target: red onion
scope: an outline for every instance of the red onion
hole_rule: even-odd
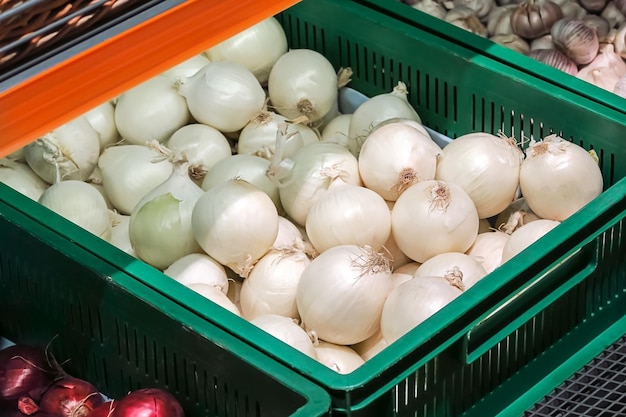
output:
[[[87,417],[113,417],[113,412],[117,404],[118,403],[112,400],[103,403],[93,409],[93,411]]]
[[[167,392],[156,388],[146,388],[133,391],[121,399],[115,401],[114,410],[111,417],[184,417],[184,412],[181,406],[174,396]]]
[[[63,371],[54,358],[52,354],[45,349],[38,347],[17,344],[0,350],[0,399],[5,400],[16,400],[20,397],[27,394],[36,389],[44,387],[48,385],[63,375]]]
[[[87,417],[92,411],[96,407],[105,402],[98,390],[90,383],[81,379],[70,377],[66,378],[56,382],[43,394],[39,403],[40,410],[46,412],[62,417]]]

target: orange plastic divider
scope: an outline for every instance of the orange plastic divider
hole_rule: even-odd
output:
[[[50,131],[144,81],[201,52],[264,19],[276,14],[298,2],[298,0],[247,0],[229,1],[187,0],[181,4],[125,31],[5,91],[0,92],[0,157],[8,155]]]

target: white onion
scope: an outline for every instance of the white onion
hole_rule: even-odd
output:
[[[300,327],[293,319],[277,315],[269,314],[257,316],[257,317],[250,321],[251,323],[280,340],[312,358],[317,359],[313,343],[310,337],[305,330]]]
[[[406,281],[392,290],[385,301],[380,323],[382,334],[387,343],[391,344],[433,315],[462,294],[462,290],[453,285],[444,278],[439,276],[424,276]]]
[[[455,139],[444,148],[443,154],[438,161],[436,179],[448,182],[453,182],[463,188],[474,202],[477,209],[479,218],[488,218],[501,212],[513,201],[519,184],[520,168],[523,158],[522,153],[512,138],[499,137],[485,132],[476,132],[463,135]]]
[[[99,135],[89,123],[85,116],[81,116],[62,125],[56,129],[30,143],[24,147],[24,158],[33,171],[49,184],[64,180],[86,180],[91,174],[97,164],[100,151],[100,142]]]
[[[129,215],[133,210],[136,204],[150,191],[163,182],[172,174],[173,164],[166,159],[159,162],[153,162],[158,155],[154,150],[142,145],[124,145],[110,147],[103,152],[98,161],[98,165],[102,174],[102,184],[111,202],[120,213]]]
[[[166,146],[173,151],[184,156],[189,163],[190,177],[194,180],[200,182],[206,174],[217,162],[232,155],[230,143],[227,138],[218,130],[210,126],[198,123],[193,123],[184,126],[174,132],[166,142]]]
[[[321,133],[321,141],[337,143],[345,147],[348,147],[348,141],[349,127],[353,114],[339,114],[330,120],[324,127]]]
[[[124,215],[111,210],[110,209],[111,225],[111,237],[109,240],[110,243],[119,249],[134,257],[137,257],[130,241],[129,231],[130,215]]]
[[[490,273],[498,267],[501,263],[503,250],[505,245],[509,238],[509,234],[499,231],[487,231],[489,232],[479,233],[474,243],[466,253],[480,262],[487,273]]]
[[[226,295],[229,289],[229,282],[224,266],[209,256],[203,253],[191,253],[180,258],[169,265],[162,273],[172,278],[183,285],[198,284],[209,285],[218,288]]]
[[[200,283],[191,283],[185,286],[222,307],[234,314],[241,317],[241,313],[238,307],[228,298],[226,294],[217,287],[211,285]]]
[[[323,118],[333,107],[337,101],[338,95],[338,84],[337,75],[332,65],[324,55],[309,49],[292,49],[285,53],[275,62],[268,79],[268,95],[273,109],[280,114],[290,119],[294,119],[301,116],[306,116],[311,123]]]
[[[235,178],[247,181],[268,195],[276,207],[279,213],[283,213],[283,208],[278,187],[266,174],[270,164],[269,160],[253,155],[236,154],[227,157],[219,161],[206,173],[201,185],[202,188],[207,191],[224,182]]]
[[[333,370],[340,374],[349,374],[365,363],[364,359],[353,349],[347,346],[335,344],[323,341],[319,341],[315,348],[318,361]]]
[[[109,211],[101,194],[94,188],[90,185],[82,181],[74,180],[67,180],[53,184],[42,193],[38,201],[42,205],[53,211],[84,229],[105,240],[109,239],[111,235],[111,225]]]
[[[290,220],[283,216],[279,216],[279,227],[277,236],[273,245],[272,246],[273,249],[279,249],[287,247],[293,247],[304,243],[304,239],[302,233],[298,227]]]
[[[592,156],[582,147],[574,143],[567,141],[553,134],[546,137],[541,141],[531,143],[526,151],[527,156],[522,165],[520,176],[520,187],[522,193],[530,209],[541,218],[562,221],[580,209],[600,194],[603,189],[603,179],[599,166]]]
[[[345,245],[370,246],[373,250],[378,251],[388,239],[391,231],[391,214],[385,201],[379,194],[367,188],[358,185],[345,183],[341,178],[336,178],[332,182],[327,191],[312,205],[306,218],[305,226],[307,234],[314,248],[320,253],[334,246]]]
[[[449,252],[465,252],[473,243],[478,233],[479,220],[474,204],[465,191],[456,184],[432,180],[425,180],[412,185],[403,192],[395,203],[391,213],[392,221],[392,233],[399,248],[411,259],[421,263],[440,253]]]
[[[107,101],[89,111],[84,114],[92,128],[99,134],[100,152],[102,152],[106,147],[114,144],[120,140],[120,136],[115,123],[115,109],[111,101]]]
[[[242,154],[255,155],[269,160],[275,153],[276,136],[280,123],[286,123],[287,119],[283,115],[268,111],[262,111],[249,121],[239,134],[237,145],[237,153]],[[295,124],[287,124],[287,133],[289,137],[284,144],[283,151],[283,157],[291,157],[300,148],[304,146],[304,142],[303,138]]]
[[[558,221],[546,219],[539,219],[526,224],[515,230],[510,236],[503,248],[501,264],[503,264],[521,252],[533,243],[538,240],[561,223]]]
[[[270,17],[242,31],[228,39],[212,47],[203,53],[212,61],[228,61],[235,62],[245,67],[252,72],[259,82],[263,84],[267,82],[271,70],[277,60],[288,51],[287,39],[283,28],[275,17]]]
[[[191,217],[193,209],[199,198],[203,195],[204,191],[192,181],[188,174],[188,163],[181,161],[175,161],[173,173],[167,179],[145,195],[132,210],[129,228],[130,240],[137,257],[156,268],[163,270],[178,259],[189,254],[202,251],[192,231]]]
[[[246,181],[237,179],[222,182],[204,193],[199,199],[194,207],[192,215],[192,223],[193,233],[201,248],[210,256],[222,264],[230,268],[243,277],[247,276],[254,263],[264,255],[271,247],[276,238],[278,231],[278,214],[275,206],[271,199],[265,193]]]
[[[198,54],[174,66],[160,74],[161,75],[169,78],[172,83],[179,81],[192,76],[206,65],[212,61],[203,54]]]
[[[163,143],[178,129],[190,121],[190,114],[185,100],[177,91],[173,82],[167,77],[159,75],[144,82],[120,95],[115,106],[115,122],[121,137],[129,144],[144,145],[149,141],[154,140]]]
[[[344,245],[331,248],[316,257],[301,275],[296,294],[297,306],[305,328],[316,334],[319,339],[338,344],[347,345],[358,343],[373,335],[378,329],[383,304],[392,287],[390,262],[383,254],[374,252],[371,248],[352,245]]]
[[[485,276],[488,274],[479,260],[468,254],[456,252],[447,252],[433,256],[418,267],[414,275],[415,278],[426,276],[439,276],[450,279],[458,278],[461,283],[460,287],[464,289],[468,289]]]
[[[1,182],[33,200],[37,201],[41,195],[50,185],[39,176],[25,163],[11,160],[4,158],[0,160],[0,182]]]
[[[249,320],[263,314],[275,314],[296,319],[300,318],[296,303],[296,289],[301,275],[305,268],[310,264],[310,260],[304,251],[293,248],[286,248],[282,250],[271,250],[258,260],[242,284],[240,299],[241,310],[244,317]]]
[[[351,346],[354,350],[358,354],[362,357],[364,361],[368,361],[386,348],[389,345],[383,337],[380,328],[375,334],[371,336],[367,339]]]
[[[400,121],[394,121],[380,124],[369,133],[362,145],[358,159],[361,178],[366,187],[375,191],[386,200],[395,201],[403,191],[411,185],[422,180],[431,180],[435,178],[438,157],[442,154],[442,149],[433,141],[425,130]]]
[[[291,219],[301,226],[305,225],[307,215],[311,207],[329,187],[332,179],[339,177],[348,184],[362,185],[358,170],[358,163],[355,157],[345,148],[338,144],[323,142],[317,142],[303,147],[296,152],[291,160],[283,160],[281,163],[288,167],[285,171],[274,174],[274,178],[279,184],[279,195],[284,209]]]
[[[409,102],[407,97],[408,93],[406,86],[403,82],[399,82],[395,88],[390,92],[377,95],[367,100],[354,111],[349,128],[349,143],[348,148],[354,155],[358,156],[363,142],[371,130],[382,122],[396,118],[408,119],[416,122],[421,123],[421,118]]]
[[[188,107],[192,115],[197,121],[213,127],[225,133],[235,132],[243,128],[256,113],[262,110],[265,103],[265,93],[258,81],[250,71],[241,65],[231,62],[212,62],[206,65],[191,77],[187,78],[179,87],[179,93],[186,98]]]

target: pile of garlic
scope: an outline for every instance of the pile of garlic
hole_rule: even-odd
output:
[[[626,0],[401,0],[410,6],[507,47],[604,89],[626,98]]]

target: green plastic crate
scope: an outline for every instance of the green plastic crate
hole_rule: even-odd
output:
[[[494,42],[490,40],[455,26],[449,23],[407,5],[398,0],[354,0],[357,2],[393,17],[398,20],[409,24],[436,35],[442,38],[463,46],[480,54],[498,61],[562,88],[573,92],[580,96],[595,101],[626,115],[626,99],[533,59]]]
[[[25,211],[0,202],[0,335],[11,341],[45,346],[49,343],[52,352],[68,373],[91,382],[108,397],[119,398],[131,390],[146,387],[161,387],[175,395],[183,407],[187,417],[231,416],[270,417],[295,415],[303,417],[330,415],[330,398],[324,390],[154,291],[42,224],[49,215],[31,206],[38,205],[0,184],[2,200],[11,201]]]
[[[595,333],[611,326],[623,301],[626,284],[621,260],[625,252],[622,234],[626,188],[626,148],[621,141],[626,134],[626,118],[623,113],[548,82],[366,6],[347,0],[304,0],[279,16],[292,48],[312,48],[326,55],[336,68],[350,66],[354,71],[351,87],[369,96],[390,91],[400,80],[408,84],[410,100],[427,126],[451,137],[479,130],[495,133],[499,130],[516,137],[539,138],[553,132],[597,151],[607,190],[598,198],[523,253],[481,281],[447,307],[349,375],[340,375],[222,309],[202,302],[196,294],[155,269],[83,231],[44,208],[8,194],[1,199],[10,207],[22,207],[34,218],[44,219],[49,227],[84,250],[98,256],[111,271],[122,271],[122,276],[133,278],[194,313],[193,324],[205,321],[232,334],[263,355],[283,363],[323,388],[330,396],[334,415],[455,417],[476,412],[475,416],[488,417],[505,409],[510,404],[500,400],[503,386],[509,387],[509,396],[525,392],[541,374],[550,372],[557,364],[543,359],[550,352],[566,352],[589,341]],[[515,378],[532,368],[532,377]]]

